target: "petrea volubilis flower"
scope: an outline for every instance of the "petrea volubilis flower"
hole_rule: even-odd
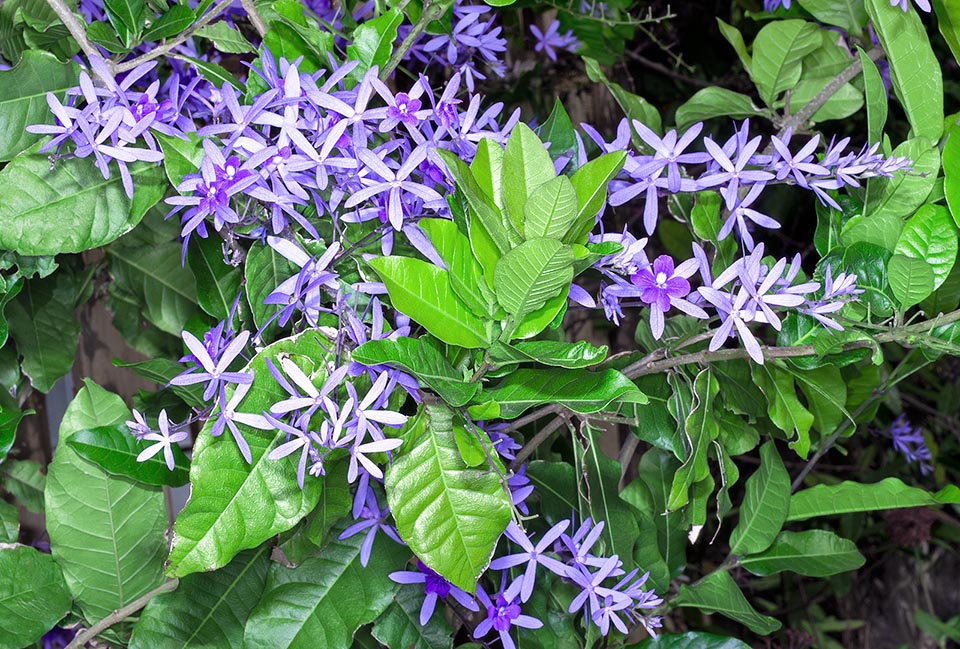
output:
[[[136,458],[138,462],[144,462],[162,451],[164,455],[165,462],[169,470],[173,471],[175,467],[175,461],[171,446],[189,438],[189,433],[185,430],[179,430],[177,426],[169,421],[165,408],[159,413],[158,424],[159,430],[147,432],[140,437],[141,440],[156,442],[140,452]]]

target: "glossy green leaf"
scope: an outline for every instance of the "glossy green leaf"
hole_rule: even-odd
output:
[[[859,242],[864,242],[879,246],[887,250],[893,251],[895,247],[903,228],[903,221],[901,217],[889,212],[869,216],[857,215],[849,219],[842,229],[840,235],[840,240],[843,245],[850,246]]]
[[[949,131],[942,153],[942,160],[944,180],[944,190],[946,201],[955,223],[960,226],[960,126],[952,126]]]
[[[73,366],[80,335],[80,325],[73,314],[79,295],[81,277],[73,276],[65,270],[43,279],[36,278],[27,282],[18,296],[6,308],[11,329],[10,333],[17,344],[17,352],[23,356],[22,370],[29,377],[33,387],[42,392],[48,392],[56,381],[68,373]]]
[[[365,535],[361,533],[340,541],[335,534],[319,554],[291,570],[275,563],[271,566],[263,596],[247,621],[244,636],[244,647],[275,647],[279,649],[317,646],[332,649],[350,649],[355,631],[361,626],[376,619],[390,604],[399,586],[388,578],[390,572],[401,569],[408,554],[405,550],[380,534],[376,538],[366,567],[360,564],[361,545]]]
[[[54,93],[62,101],[66,90],[77,85],[77,66],[72,62],[63,63],[51,53],[33,50],[27,50],[18,64],[12,69],[0,72],[0,162],[9,161],[41,137],[25,131],[26,126],[37,124],[52,124],[54,119],[46,100],[47,93]]]
[[[504,149],[493,138],[484,138],[477,144],[477,151],[470,165],[470,169],[478,185],[482,190],[484,195],[488,197],[499,210],[503,211],[503,197],[502,174]]]
[[[768,403],[768,415],[775,425],[789,437],[797,436],[789,445],[804,459],[809,452],[810,444],[809,432],[814,418],[798,399],[793,376],[774,364],[768,363],[766,366],[753,366],[753,376],[756,383],[766,396]]]
[[[453,291],[448,272],[421,260],[410,258],[393,256],[373,259],[368,262],[385,284],[394,308],[407,315],[425,328],[434,336],[446,343],[468,348],[477,348],[485,346],[488,340],[487,328],[483,320],[476,316]]]
[[[838,27],[850,33],[859,33],[865,25],[868,19],[863,0],[799,0],[800,6],[811,14],[821,23]]]
[[[933,0],[932,3],[934,11],[937,17],[937,23],[941,34],[948,45],[956,61],[960,62],[960,7],[955,3],[948,0]]]
[[[534,362],[545,365],[570,369],[583,368],[598,364],[606,358],[608,348],[604,346],[596,347],[585,341],[574,343],[556,341],[538,340],[536,341],[521,341],[510,344],[496,342],[489,350],[490,360],[499,365]]]
[[[104,0],[104,7],[106,15],[119,34],[121,41],[128,47],[135,45],[143,28],[145,19],[145,5],[144,0]]]
[[[193,23],[196,18],[193,9],[184,4],[175,4],[170,7],[144,31],[142,38],[143,42],[159,41],[179,34]]]
[[[182,578],[177,590],[154,597],[141,612],[129,645],[131,649],[148,649],[220,647],[241,649],[243,645],[244,626],[250,613],[262,595],[270,565],[268,546],[240,553],[226,566],[212,572],[189,575]]]
[[[248,40],[237,30],[229,26],[226,22],[219,21],[212,24],[206,25],[195,32],[194,35],[200,37],[210,40],[217,49],[223,52],[239,54],[254,52],[255,50]]]
[[[864,565],[865,559],[859,552],[855,543],[826,530],[808,530],[800,532],[782,531],[769,548],[762,552],[745,557],[740,560],[739,565],[755,575],[764,576],[786,571],[812,577],[825,577],[858,569]]]
[[[809,118],[814,122],[843,119],[857,113],[864,105],[864,94],[853,83],[845,83]],[[815,99],[835,77],[831,76],[827,77],[816,75],[821,70],[814,70],[810,75],[804,74],[793,89],[790,95],[790,104],[791,110],[799,110]]]
[[[925,299],[933,292],[935,279],[932,267],[922,259],[908,257],[902,254],[894,254],[889,261],[887,267],[891,290],[903,309],[909,308]]]
[[[0,548],[0,572],[4,577],[0,582],[0,646],[4,649],[15,649],[32,644],[58,622],[70,609],[71,599],[59,567],[51,556],[31,547],[18,545]]]
[[[497,541],[511,517],[511,503],[496,473],[488,468],[469,469],[461,457],[454,438],[453,413],[444,406],[426,406],[428,423],[426,432],[404,454],[395,457],[385,476],[387,498],[401,537],[425,564],[455,585],[469,592],[473,591],[477,579],[489,563]]]
[[[858,53],[862,64],[865,99],[867,110],[867,129],[868,141],[877,142],[881,140],[888,113],[888,102],[884,85],[877,65],[866,54],[862,49],[858,48]]]
[[[37,462],[27,460],[21,461],[9,460],[0,465],[0,485],[8,492],[13,495],[17,502],[30,512],[40,514],[44,513],[44,502],[45,474],[41,472],[41,468]]]
[[[931,290],[935,290],[945,281],[956,261],[958,246],[957,229],[947,209],[939,205],[928,204],[923,206],[906,223],[894,250],[896,254],[923,261],[929,266],[933,275],[933,285]],[[890,282],[893,287],[894,279],[891,273]]]
[[[752,67],[752,59],[741,33],[737,28],[726,23],[718,17],[717,21],[720,32],[723,36],[733,48],[738,56],[745,70],[750,74]]]
[[[19,537],[19,513],[17,507],[3,500],[0,500],[0,544],[11,544],[16,543]]]
[[[630,649],[749,649],[749,645],[735,638],[722,636],[701,632],[689,632],[678,635],[659,635],[655,638],[649,638],[636,645],[629,645]]]
[[[891,255],[890,251],[875,245],[864,242],[859,242],[846,249],[843,253],[843,264],[848,268],[847,272],[855,273],[858,277],[857,286],[864,289],[864,293],[860,297],[859,305],[865,312],[868,308],[875,317],[885,317],[891,315],[894,307],[892,294],[889,290],[886,264]]]
[[[359,61],[360,65],[352,73],[357,79],[361,78],[367,70],[374,66],[383,67],[388,61],[391,56],[393,44],[397,37],[397,30],[403,19],[403,15],[398,8],[393,8],[377,17],[360,23],[353,32],[351,44],[347,46],[347,59]]]
[[[565,176],[559,176],[544,183],[531,193],[524,207],[523,235],[528,239],[545,238],[562,240],[578,216],[578,198],[570,179]]]
[[[894,91],[905,111],[915,137],[920,136],[938,140],[942,134],[944,113],[943,104],[943,82],[939,62],[930,45],[924,24],[917,11],[902,11],[898,6],[892,7],[888,0],[865,0],[865,6],[889,61],[891,78]]]
[[[825,365],[817,368],[795,372],[796,383],[801,390],[806,399],[809,410],[814,417],[814,427],[825,434],[830,434],[849,416],[846,409],[848,393],[847,384],[836,365]]]
[[[130,603],[162,582],[163,562],[167,547],[165,536],[167,520],[162,491],[155,487],[142,487],[124,478],[113,476],[78,456],[69,445],[69,440],[77,431],[120,423],[130,416],[122,399],[88,380],[68,407],[60,427],[59,438],[61,442],[48,469],[45,491],[45,510],[52,554],[62,569],[69,589],[88,622],[93,622]]]
[[[192,237],[188,246],[187,261],[196,279],[196,290],[197,302],[204,311],[218,320],[226,320],[233,304],[240,293],[242,276],[241,269],[226,262],[222,240],[218,237],[210,237],[206,238]]]
[[[890,477],[876,483],[864,484],[852,481],[844,481],[834,485],[822,484],[796,492],[790,499],[787,521],[805,520],[810,518],[855,512],[874,511],[912,507],[922,507],[960,503],[960,488],[954,485],[949,485],[935,493],[907,485],[897,478]]]
[[[822,43],[819,31],[814,24],[801,20],[776,20],[768,23],[761,29],[753,43],[753,53],[750,74],[758,89],[760,97],[768,106],[772,106],[779,93],[794,88],[800,79],[802,68],[801,62],[804,57],[818,47]]]
[[[484,401],[495,400],[500,406],[501,417],[505,419],[515,419],[528,409],[549,403],[558,403],[569,409],[582,414],[601,411],[619,398],[646,404],[646,398],[629,379],[616,370],[607,370],[600,372],[592,372],[583,369],[563,370],[551,370],[522,368],[515,371],[497,385],[482,392],[481,396]]]
[[[197,173],[205,156],[199,136],[187,134],[188,140],[183,140],[179,138],[159,133],[155,135],[164,153],[164,168],[171,185],[178,186],[186,175]]]
[[[526,241],[503,256],[497,264],[494,275],[494,288],[499,303],[518,324],[529,314],[544,306],[547,302],[569,286],[573,278],[573,253],[570,247],[554,239],[539,238]]]
[[[706,456],[711,443],[719,436],[720,428],[712,407],[719,390],[718,383],[710,369],[700,371],[694,383],[694,399],[693,408],[684,420],[684,431],[688,441],[689,453],[674,476],[667,505],[668,510],[677,510],[689,502],[689,487],[710,475]]]
[[[189,461],[177,445],[172,448],[175,461],[175,468],[172,472],[167,466],[162,452],[143,462],[138,462],[136,458],[149,444],[137,441],[124,423],[110,426],[100,426],[90,429],[85,429],[74,432],[66,442],[82,458],[91,462],[113,475],[126,477],[144,484],[162,486],[182,486],[189,481]]]
[[[481,236],[489,241],[496,250],[498,255],[502,255],[509,251],[512,247],[502,213],[495,205],[492,198],[485,191],[468,166],[454,154],[444,150],[436,151],[446,165],[457,186],[466,198],[471,210],[468,226],[470,233],[471,243],[474,247],[474,252],[477,253],[477,244],[472,239]],[[485,255],[477,254],[478,259],[486,270],[488,266]],[[492,270],[487,271],[492,274]]]
[[[438,614],[432,615],[425,626],[420,624],[420,611],[424,597],[414,588],[401,588],[396,591],[395,598],[375,622],[371,631],[374,637],[386,647],[401,647],[409,649],[450,649],[453,643],[452,630],[444,617]]]
[[[483,269],[473,255],[469,239],[461,233],[454,222],[446,219],[421,219],[417,224],[425,233],[448,270],[451,287],[456,295],[479,317],[488,313],[491,307],[487,304],[480,286],[483,281]]]
[[[583,243],[596,224],[597,216],[605,206],[607,198],[607,189],[610,182],[623,166],[626,158],[626,152],[614,152],[606,154],[588,162],[576,171],[570,179],[577,194],[578,210],[576,222],[564,238],[565,243]]]
[[[479,388],[479,383],[470,383],[463,380],[463,376],[455,370],[437,346],[424,337],[415,338],[403,337],[395,339],[372,340],[353,350],[352,359],[356,362],[371,366],[385,364],[402,370],[414,376],[420,383],[424,384],[442,398],[452,407],[459,407],[468,403],[476,394]]]
[[[108,181],[103,178],[92,157],[62,160],[52,172],[47,156],[34,153],[32,149],[17,156],[0,173],[0,184],[6,187],[17,187],[18,191],[0,193],[0,247],[26,255],[52,255],[68,252],[79,252],[106,244],[132,229],[149,209],[161,199],[166,188],[163,172],[153,163],[135,163],[128,165],[135,189],[132,200],[124,192],[119,172],[115,170]]]
[[[528,200],[540,186],[556,177],[553,163],[544,145],[533,131],[523,123],[519,123],[513,130],[507,142],[503,160],[502,177],[503,197],[505,208],[510,220],[518,232],[523,232],[524,207]]]
[[[771,439],[760,447],[761,465],[746,481],[746,492],[741,506],[739,523],[732,533],[730,541],[731,552],[735,554],[753,554],[765,551],[773,542],[782,527],[786,517],[790,498],[790,479],[774,443]]]
[[[208,424],[198,437],[190,470],[192,489],[190,500],[176,520],[168,574],[181,577],[192,573],[217,569],[229,563],[238,552],[258,546],[267,539],[292,527],[315,507],[320,496],[321,486],[319,480],[305,479],[303,490],[298,487],[295,468],[289,459],[271,460],[267,457],[270,450],[285,442],[286,433],[278,430],[262,431],[240,424],[240,429],[250,447],[252,463],[248,465],[228,432],[217,438],[210,436]],[[322,360],[326,355],[325,337],[316,330],[308,330],[298,335],[275,342],[258,353],[243,371],[254,373],[254,381],[247,396],[237,407],[238,412],[261,413],[287,394],[275,381],[267,368],[266,359],[279,366],[277,355],[284,353],[311,360],[316,364],[315,371],[323,373]]]
[[[717,86],[712,86],[698,90],[684,103],[677,108],[675,118],[677,129],[683,131],[695,123],[719,117],[729,117],[735,119],[741,119],[761,115],[764,111],[754,105],[752,100],[749,96]]]
[[[17,409],[8,407],[0,406],[0,464],[2,464],[6,458],[9,451],[12,447],[15,439],[17,429],[22,418],[27,414],[32,413],[32,411],[25,413]]]
[[[577,139],[575,130],[572,122],[563,105],[558,98],[555,102],[550,114],[539,130],[538,137],[545,143],[549,143],[548,150],[551,158],[555,161],[565,154],[575,150],[577,146]]]
[[[872,217],[884,214],[890,214],[897,217],[902,217],[911,213],[924,203],[934,186],[940,166],[940,151],[925,138],[915,138],[904,142],[894,150],[892,155],[896,157],[908,157],[912,162],[910,171],[900,171],[895,173],[893,178],[885,180],[882,193],[876,201],[871,199],[865,207],[865,213]]]
[[[706,612],[715,612],[741,623],[758,635],[768,635],[781,628],[781,623],[774,618],[762,615],[752,607],[730,575],[728,571],[716,571],[706,577],[692,586],[683,585],[674,601],[677,606],[698,608]]]

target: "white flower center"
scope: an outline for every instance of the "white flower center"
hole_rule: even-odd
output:
[[[664,272],[660,272],[656,274],[655,280],[658,286],[663,286],[667,280],[667,276]]]

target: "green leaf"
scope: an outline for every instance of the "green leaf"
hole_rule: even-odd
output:
[[[537,188],[556,177],[556,173],[552,160],[544,145],[533,131],[525,124],[519,123],[512,131],[506,145],[503,161],[502,176],[503,198],[506,212],[517,231],[523,233],[524,206]]]
[[[16,299],[7,306],[11,334],[17,344],[17,352],[23,356],[22,369],[36,389],[44,393],[48,392],[56,381],[68,373],[73,366],[80,334],[80,325],[73,314],[78,298],[78,278],[65,270],[44,279],[35,279],[28,281]]]
[[[769,106],[773,106],[775,100],[780,93],[794,88],[800,79],[802,68],[801,62],[804,57],[821,45],[822,40],[819,31],[814,24],[801,20],[776,20],[768,23],[761,29],[753,43],[752,65],[749,71],[758,89],[761,99]]]
[[[913,507],[922,507],[960,503],[960,488],[950,484],[934,494],[919,488],[908,486],[899,479],[891,477],[872,484],[866,484],[850,481],[844,481],[834,485],[823,484],[799,491],[790,498],[788,522],[839,514]]]
[[[884,317],[892,314],[893,309],[892,296],[889,292],[886,268],[886,264],[892,253],[878,246],[864,242],[859,242],[846,249],[843,253],[843,263],[847,268],[847,272],[852,272],[856,274],[858,287],[866,290],[860,297],[865,311],[868,307],[875,316]]]
[[[347,59],[361,62],[351,74],[358,80],[373,66],[382,67],[387,63],[391,55],[393,44],[397,37],[397,30],[404,17],[399,8],[396,7],[373,19],[364,21],[356,27],[353,33],[351,44],[347,46]]]
[[[283,307],[280,305],[267,305],[262,302],[271,293],[284,281],[299,271],[294,264],[278,253],[270,245],[253,245],[247,255],[244,270],[246,296],[252,313],[254,322],[258,328],[264,327],[271,317]]]
[[[863,50],[857,47],[863,70],[864,89],[867,107],[867,133],[869,142],[877,142],[881,140],[888,113],[888,102],[884,85],[877,66],[866,54]]]
[[[491,309],[484,297],[480,286],[483,281],[483,269],[473,255],[468,238],[461,233],[454,222],[446,219],[420,219],[418,226],[424,231],[447,268],[452,290],[477,315],[482,316],[487,314]]]
[[[226,22],[220,21],[206,25],[195,32],[193,35],[211,40],[214,46],[219,50],[225,52],[239,54],[255,52],[255,50],[248,40],[240,32],[235,29],[230,27]]]
[[[17,409],[13,409],[0,405],[0,465],[4,462],[10,449],[11,449],[15,439],[16,431],[22,418],[27,414]]]
[[[711,370],[707,369],[699,373],[694,383],[694,400],[693,408],[685,419],[684,428],[690,451],[683,463],[674,476],[667,505],[668,510],[676,510],[689,503],[689,487],[710,475],[707,460],[707,453],[711,443],[718,437],[720,432],[718,423],[712,408],[719,389],[718,383]]]
[[[189,481],[189,461],[177,445],[172,447],[175,463],[175,470],[169,471],[162,452],[143,462],[138,462],[136,458],[147,445],[137,441],[124,423],[111,426],[103,426],[75,431],[67,443],[79,456],[93,463],[113,475],[125,477],[144,484],[162,486],[182,486]]]
[[[884,214],[891,214],[897,217],[902,217],[911,213],[924,203],[934,186],[940,166],[940,151],[925,138],[915,138],[901,143],[891,154],[895,157],[907,157],[912,161],[911,170],[897,172],[895,176],[884,181],[882,194],[877,201],[871,200],[864,208],[864,213],[872,217]]]
[[[946,208],[939,205],[928,204],[923,206],[906,223],[895,248],[894,252],[916,260],[924,261],[933,272],[933,285],[931,290],[938,288],[946,279],[955,263],[958,249],[957,229]],[[893,287],[894,278],[891,273],[890,282]]]
[[[213,572],[193,574],[182,578],[177,590],[154,597],[141,612],[129,645],[131,649],[226,647],[240,649],[243,645],[244,626],[250,613],[263,593],[269,566],[269,548],[265,545],[237,555],[228,565]]]
[[[591,81],[604,84],[612,94],[631,124],[635,118],[655,132],[661,132],[661,120],[658,110],[649,102],[643,98],[626,90],[619,84],[610,81],[602,71],[597,60],[583,56],[587,76]]]
[[[836,365],[825,365],[818,368],[794,372],[797,383],[806,398],[808,408],[814,416],[814,427],[825,434],[832,433],[849,415],[846,409],[847,398],[848,394],[847,384]]]
[[[386,647],[399,647],[418,649],[448,649],[452,647],[452,630],[442,615],[435,614],[431,616],[426,625],[420,625],[420,613],[423,597],[415,588],[401,588],[396,591],[395,598],[375,622],[372,629],[373,636]]]
[[[845,83],[809,118],[814,122],[843,119],[854,114],[862,108],[864,101],[863,93],[851,83]],[[790,102],[791,110],[799,110],[818,96],[835,77],[824,77],[816,74],[822,70],[813,70],[810,75],[803,75],[790,94]]]
[[[502,174],[504,149],[493,138],[484,138],[477,144],[477,151],[469,168],[483,194],[490,199],[499,210],[503,210]]]
[[[558,98],[555,102],[550,114],[540,129],[538,137],[542,141],[549,144],[548,151],[551,157],[555,161],[568,152],[575,150],[578,145],[574,127],[563,105]]]
[[[452,407],[460,407],[468,403],[476,394],[479,388],[479,383],[467,383],[463,378],[446,359],[440,350],[425,337],[414,338],[402,337],[397,339],[372,340],[355,349],[352,355],[353,361],[370,366],[385,364],[402,370],[414,376],[418,381],[431,389]]]
[[[808,530],[800,532],[782,531],[769,548],[758,554],[753,554],[740,560],[739,565],[755,575],[764,576],[786,571],[812,577],[825,577],[858,569],[864,565],[865,559],[858,551],[855,543],[826,530]]]
[[[608,351],[606,346],[596,347],[585,341],[574,343],[555,341],[522,341],[511,344],[496,342],[489,350],[490,360],[499,365],[507,365],[532,362],[545,365],[570,369],[583,368],[598,364],[605,359]]]
[[[775,365],[768,362],[765,366],[753,366],[753,379],[768,399],[768,415],[775,425],[789,437],[796,435],[796,439],[789,444],[794,449],[800,457],[805,458],[809,452],[810,442],[809,433],[814,417],[801,403],[797,396],[793,376]]]
[[[752,607],[730,575],[728,571],[716,571],[691,586],[683,585],[674,601],[677,606],[698,608],[707,613],[715,612],[741,623],[758,635],[768,635],[781,628],[781,623],[774,618],[762,615]]]
[[[943,148],[942,159],[944,179],[944,190],[946,201],[955,223],[960,226],[960,126],[955,125],[948,131],[948,136]]]
[[[549,403],[558,403],[571,410],[583,414],[601,411],[618,399],[627,399],[646,404],[646,398],[629,379],[616,370],[593,372],[584,369],[552,370],[522,368],[515,371],[493,388],[485,389],[481,394],[483,402],[493,400],[500,404],[501,417],[505,419],[515,419],[528,409]]]
[[[914,137],[923,136],[937,141],[942,134],[944,113],[943,104],[943,82],[939,62],[930,45],[924,25],[916,11],[902,11],[897,7],[892,7],[888,0],[865,0],[865,6],[890,65],[890,71],[893,88],[905,111]]]
[[[426,431],[409,450],[394,459],[385,476],[387,498],[401,537],[424,563],[459,588],[473,593],[478,578],[488,565],[497,542],[511,517],[511,502],[496,473],[489,469],[469,469],[460,456],[454,437],[453,413],[444,406],[426,406],[429,422]]]
[[[77,66],[72,62],[62,63],[51,53],[33,50],[27,50],[18,64],[12,69],[0,72],[0,162],[8,161],[38,140],[41,136],[25,132],[25,126],[37,124],[52,124],[54,119],[46,100],[47,93],[53,93],[62,101],[66,90],[77,85]]]
[[[604,532],[601,537],[604,556],[614,555],[631,557],[639,532],[636,513],[631,509],[626,500],[620,498],[618,486],[621,473],[620,465],[615,461],[605,456],[599,448],[599,431],[588,427],[585,431],[586,435],[582,441],[583,447],[575,451],[587,483],[577,490],[586,500],[586,507],[580,509],[588,511],[595,524],[601,521],[605,522]]]
[[[38,463],[33,461],[6,461],[0,467],[0,486],[13,495],[17,502],[30,512],[40,514],[44,513],[44,499],[45,477]]]
[[[122,399],[88,380],[66,410],[59,432],[60,443],[48,470],[45,492],[47,526],[53,555],[62,569],[69,589],[88,622],[93,622],[130,603],[161,583],[164,557],[167,546],[164,536],[167,520],[162,490],[154,487],[141,487],[126,479],[113,476],[79,457],[69,446],[70,437],[80,430],[120,423],[130,415]]]
[[[87,25],[86,30],[86,35],[89,40],[95,44],[101,46],[109,52],[118,54],[129,52],[131,48],[123,43],[121,41],[115,28],[110,23],[101,21],[94,21]]]
[[[17,545],[0,548],[0,573],[5,577],[0,582],[0,646],[12,648],[27,646],[38,640],[70,610],[71,599],[60,570],[52,557],[31,547]]]
[[[746,481],[746,493],[741,507],[739,524],[732,532],[730,542],[731,552],[739,555],[763,552],[773,543],[785,520],[790,499],[790,479],[774,443],[771,439],[760,447],[761,465]]]
[[[184,369],[183,365],[171,359],[158,357],[144,361],[129,363],[122,362],[118,359],[113,359],[114,367],[130,368],[138,375],[161,386],[166,386],[172,378],[182,373]],[[170,385],[169,389],[182,399],[188,406],[196,408],[203,408],[206,402],[202,397],[203,391],[203,384],[182,386]]]
[[[717,22],[721,33],[734,49],[740,60],[745,70],[750,74],[752,67],[752,58],[747,48],[741,32],[735,27],[726,23],[718,17]]]
[[[191,237],[187,253],[187,261],[196,279],[196,288],[197,302],[204,311],[218,320],[226,320],[235,301],[241,290],[242,273],[239,267],[231,265],[225,260],[222,240],[218,237],[199,238],[201,237]]]
[[[932,267],[922,259],[908,257],[902,254],[894,254],[889,261],[887,267],[891,290],[903,309],[908,308],[924,300],[933,292],[935,279]]]
[[[32,149],[17,156],[0,173],[0,186],[17,187],[18,191],[0,193],[0,248],[12,250],[24,255],[54,255],[66,252],[79,252],[104,245],[131,230],[149,209],[163,197],[166,187],[162,172],[154,163],[135,163],[128,165],[134,186],[133,199],[126,197],[120,175],[115,168],[109,180],[105,180],[94,164],[93,157],[62,160],[51,172],[48,157],[34,153]]]
[[[630,645],[630,649],[748,649],[749,645],[735,638],[719,636],[701,632],[688,632],[681,635],[660,635],[655,638],[649,638],[636,645]]]
[[[19,537],[19,513],[17,507],[3,500],[0,500],[0,544],[11,544],[16,543]]]
[[[158,133],[156,137],[164,154],[164,168],[171,185],[176,188],[186,175],[197,173],[205,156],[199,136],[187,133],[187,140]]]
[[[108,18],[118,32],[121,41],[128,47],[135,45],[143,28],[145,19],[145,7],[144,0],[104,0],[104,8]]]
[[[903,228],[903,221],[901,217],[889,212],[868,216],[856,215],[849,219],[842,229],[840,235],[841,243],[845,246],[850,246],[861,241],[882,247],[887,250],[893,251],[895,247]]]
[[[683,572],[686,566],[687,525],[684,512],[678,511],[670,512],[667,507],[670,486],[674,475],[680,464],[672,454],[656,448],[651,448],[641,458],[638,465],[638,477],[647,488],[653,501],[650,511],[657,533],[659,552],[668,568],[670,578],[676,578]],[[669,586],[669,582],[662,589]]]
[[[268,452],[285,441],[286,433],[280,430],[260,431],[240,423],[239,427],[250,448],[252,463],[247,464],[234,441],[228,434],[215,438],[209,435],[209,423],[198,437],[190,470],[192,489],[190,500],[176,520],[168,574],[181,577],[192,573],[217,569],[227,564],[240,551],[258,546],[267,539],[292,527],[315,507],[320,497],[321,485],[318,480],[307,479],[302,490],[298,487],[295,470],[287,460],[268,460]],[[324,344],[329,342],[318,330],[307,330],[298,335],[275,342],[258,353],[244,370],[254,374],[254,381],[247,395],[237,408],[238,412],[261,413],[287,394],[275,381],[267,368],[266,359],[279,366],[277,355],[283,353],[310,360],[316,363],[315,372],[324,372],[323,360],[327,354]]]
[[[596,224],[597,216],[605,206],[607,198],[607,190],[609,183],[621,169],[626,159],[626,152],[612,152],[599,157],[584,165],[571,176],[571,182],[577,194],[578,210],[576,222],[564,238],[565,243],[583,243]]]
[[[578,198],[570,179],[565,176],[559,176],[546,182],[532,192],[524,207],[523,235],[528,239],[545,238],[562,240],[579,215]]]
[[[677,129],[683,131],[695,123],[719,117],[729,117],[735,119],[742,119],[763,114],[762,110],[754,105],[752,100],[749,96],[716,86],[711,86],[698,91],[676,110],[675,119]]]
[[[800,0],[800,6],[816,18],[821,23],[838,27],[851,33],[859,33],[865,25],[868,19],[863,0]],[[871,138],[870,142],[877,141]]]
[[[539,309],[563,290],[568,289],[573,277],[573,252],[570,247],[554,239],[530,239],[504,255],[496,265],[494,276],[494,286],[499,304],[513,317],[515,323],[519,323],[529,314]]]
[[[234,75],[220,65],[192,57],[179,54],[170,54],[171,58],[175,58],[190,63],[204,79],[219,87],[226,83],[234,86],[237,90],[242,92],[244,88]]]
[[[933,0],[932,4],[937,18],[938,27],[941,34],[948,45],[956,61],[960,62],[960,7],[952,2],[941,0]]]
[[[484,347],[489,339],[485,322],[475,315],[453,291],[448,272],[421,260],[403,257],[393,256],[372,259],[368,262],[384,282],[394,308],[416,321],[437,338],[449,344],[470,348]]]
[[[469,167],[453,153],[445,150],[436,151],[445,164],[456,184],[457,189],[461,191],[466,198],[471,210],[468,226],[472,246],[477,258],[488,274],[488,280],[492,278],[492,265],[487,260],[487,256],[478,253],[478,243],[474,239],[480,237],[496,250],[498,256],[505,254],[512,247],[506,226],[500,211],[475,177]]]
[[[144,42],[158,41],[178,35],[193,23],[196,18],[193,10],[185,4],[174,4],[159,18],[153,21],[149,28],[144,31],[142,38]]]

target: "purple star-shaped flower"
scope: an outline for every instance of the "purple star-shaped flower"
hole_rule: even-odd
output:
[[[651,265],[640,270],[631,276],[631,282],[641,289],[640,299],[651,307],[651,330],[655,339],[659,339],[664,330],[664,315],[672,306],[694,317],[706,319],[708,315],[703,310],[684,299],[691,292],[688,278],[699,269],[695,257],[685,261],[675,268],[673,259],[665,254],[655,259]]]

